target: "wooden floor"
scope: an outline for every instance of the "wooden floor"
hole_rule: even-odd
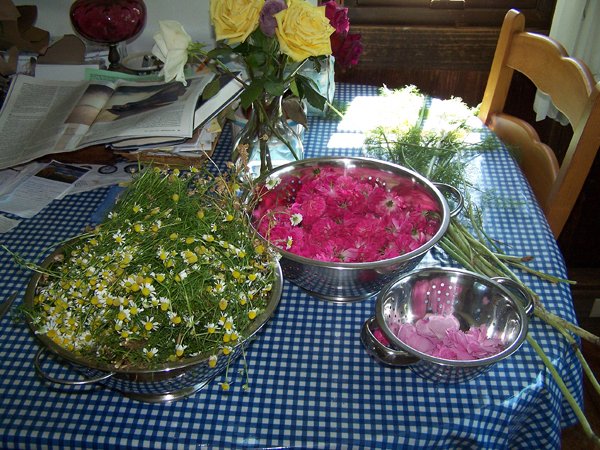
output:
[[[596,435],[600,436],[600,395],[593,388],[584,375],[584,411],[585,415]],[[596,445],[589,439],[585,435],[581,426],[577,425],[564,430],[562,434],[562,449],[567,450],[575,449],[577,450],[600,449],[600,446]],[[582,346],[584,355],[596,378],[600,378],[600,347],[594,345],[584,341]]]

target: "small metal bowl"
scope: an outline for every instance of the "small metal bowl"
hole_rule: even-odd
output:
[[[363,300],[376,295],[381,288],[401,274],[413,270],[426,254],[444,235],[449,224],[450,217],[457,215],[462,207],[463,197],[454,187],[439,183],[433,183],[415,172],[395,164],[375,159],[358,157],[322,157],[302,160],[281,166],[259,178],[256,183],[258,192],[268,179],[279,178],[283,181],[275,189],[295,190],[286,184],[296,182],[300,176],[321,168],[330,167],[342,167],[347,175],[358,170],[368,170],[380,182],[391,188],[401,182],[411,186],[420,186],[436,201],[441,217],[439,229],[431,239],[419,248],[396,257],[373,262],[351,263],[319,261],[301,256],[277,247],[282,257],[280,261],[284,277],[314,297],[339,303],[345,303]],[[443,192],[452,197],[455,203],[455,207],[451,211]],[[372,232],[378,233],[379,229]]]
[[[366,321],[361,334],[361,339],[368,353],[381,363],[388,366],[402,367],[407,366],[420,376],[430,381],[444,383],[456,383],[472,379],[488,370],[496,363],[508,357],[520,347],[526,337],[528,325],[528,316],[533,310],[533,298],[512,280],[505,278],[489,278],[465,270],[445,268],[427,268],[404,275],[388,285],[380,293],[376,301],[375,316]],[[461,330],[465,331],[474,326],[486,325],[488,338],[500,338],[504,348],[498,353],[479,359],[457,360],[441,358],[419,351],[397,337],[390,324],[415,323],[429,313],[452,315],[458,320]],[[389,347],[383,344],[373,336],[377,327],[389,341]]]

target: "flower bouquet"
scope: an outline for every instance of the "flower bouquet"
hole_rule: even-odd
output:
[[[116,373],[158,372],[200,364],[211,378],[228,366],[231,358],[239,355],[248,338],[270,318],[279,300],[281,285],[277,258],[254,233],[237,195],[237,182],[224,175],[217,177],[200,173],[195,169],[183,172],[150,168],[143,171],[123,194],[106,220],[92,230],[65,244],[51,259],[46,268],[32,267],[39,272],[30,286],[32,300],[26,313],[36,334],[45,341],[85,366]],[[227,375],[222,388],[228,389],[229,381]]]
[[[306,126],[306,120],[302,101],[306,100],[313,107],[323,110],[327,101],[312,79],[301,74],[301,69],[310,63],[318,71],[329,56],[333,55],[340,65],[355,65],[362,50],[360,35],[350,33],[346,7],[342,8],[333,0],[316,7],[305,0],[210,0],[210,13],[218,45],[208,52],[203,43],[195,43],[179,23],[172,21],[161,21],[153,52],[164,64],[162,72],[167,82],[174,79],[185,82],[184,67],[191,60],[214,63],[222,70],[231,71],[222,59],[233,59],[242,65],[244,75],[239,78],[245,87],[241,97],[241,108],[250,112],[246,128],[241,134],[234,145],[233,160],[238,159],[240,146],[246,149],[250,159],[258,162],[259,174],[271,170],[275,167],[273,153],[279,153],[279,164],[286,159],[283,154],[287,153],[292,161],[303,157],[302,141],[287,124],[286,117]]]

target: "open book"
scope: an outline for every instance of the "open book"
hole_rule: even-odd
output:
[[[227,103],[233,101],[242,91],[242,85],[235,79],[229,79],[227,87],[206,101],[202,101],[201,95],[205,87],[215,77],[214,73],[204,73],[188,80],[187,87],[178,82],[136,82],[122,80],[110,81],[57,81],[41,80],[20,74],[14,78],[0,114],[0,169],[15,166],[49,154],[73,151],[96,144],[105,144],[131,146],[137,141],[156,144],[182,141],[192,136],[195,129],[214,117]]]

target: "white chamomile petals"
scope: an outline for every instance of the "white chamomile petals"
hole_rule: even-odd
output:
[[[291,218],[290,216],[290,221],[293,226],[295,226],[299,225],[302,221],[303,217],[302,218],[302,214],[298,213],[294,214],[292,214]]]

